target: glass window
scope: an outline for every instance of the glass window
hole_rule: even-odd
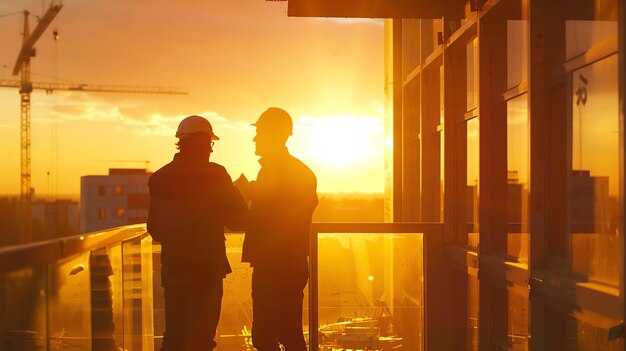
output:
[[[466,171],[467,193],[466,207],[468,235],[468,245],[474,247],[478,247],[479,239],[479,230],[478,226],[479,210],[479,176],[480,172],[479,153],[479,121],[477,117],[467,121],[467,162]]]
[[[572,170],[570,186],[570,210],[572,241],[572,260],[573,270],[609,284],[619,285],[620,260],[619,205],[619,137],[618,56],[614,55],[600,61],[572,72]]]
[[[105,209],[103,208],[99,208],[98,211],[98,218],[103,219],[106,217]]]
[[[528,67],[528,21],[524,20],[507,20],[507,88],[510,89],[522,83],[527,81]]]
[[[509,345],[508,350],[515,350],[517,351],[528,350],[528,339],[529,331],[528,327],[529,313],[529,302],[527,292],[521,291],[516,291],[521,288],[513,287],[508,290],[508,331]]]
[[[507,254],[519,258],[520,262],[528,263],[528,206],[529,184],[529,125],[528,102],[527,94],[523,94],[507,102],[507,219],[508,223],[507,236]]]
[[[123,193],[123,187],[120,185],[116,185],[114,189],[115,194],[118,195],[122,195]]]
[[[478,70],[479,66],[478,61],[478,39],[476,38],[466,46],[466,89],[467,93],[466,104],[466,110],[469,111],[475,109],[478,105]]]
[[[98,186],[98,195],[101,196],[105,196],[106,194],[106,187],[102,185]]]
[[[430,89],[424,88],[422,96],[421,125],[421,193],[422,197],[421,214],[421,221],[436,222],[441,221],[443,188],[442,180],[443,174],[442,151],[443,135],[443,121],[442,117],[443,105],[441,85],[442,64],[435,64],[427,67],[423,74],[423,86]]]
[[[602,21],[580,20],[569,20],[565,22],[566,30],[566,59],[571,59],[579,55],[583,54],[594,46],[600,44],[617,37],[618,29],[618,21]]]
[[[402,22],[402,59],[403,79],[410,75],[413,70],[418,67],[420,58],[419,56],[420,38],[419,36],[420,32],[420,20],[416,19],[404,19]]]
[[[468,350],[475,351],[479,350],[479,287],[479,281],[474,275],[468,275]]]
[[[443,30],[443,21],[440,19],[420,19],[421,25],[421,41],[421,58],[422,62],[426,60],[430,54],[434,52],[440,45],[438,39],[438,37]]]
[[[116,214],[118,219],[119,218],[124,218],[125,214],[125,209],[123,208],[118,208]]]
[[[560,311],[549,308],[545,308],[546,337],[546,350],[561,350],[566,351],[589,350],[598,350],[615,351],[624,349],[624,338],[619,338],[609,341],[609,331],[605,328],[599,327],[582,320],[573,317]]]

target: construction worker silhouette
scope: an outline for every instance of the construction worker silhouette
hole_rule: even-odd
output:
[[[254,140],[261,167],[255,182],[250,183],[245,192],[250,194],[250,217],[243,244],[242,261],[249,262],[253,268],[252,283],[253,314],[252,331],[253,346],[259,351],[279,351],[279,343],[283,345],[286,351],[305,351],[306,347],[302,327],[303,290],[308,280],[308,262],[310,227],[313,212],[318,203],[316,190],[317,182],[315,175],[305,164],[290,154],[285,144],[293,130],[292,119],[287,112],[279,108],[271,107],[261,114],[256,123],[256,135]]]
[[[233,230],[243,230],[247,216],[248,207],[240,193],[233,185],[230,177],[223,166],[209,162],[215,140],[219,140],[208,121],[201,116],[189,116],[180,123],[176,132],[178,152],[172,161],[154,173],[149,179],[150,203],[147,227],[153,239],[160,242],[162,247],[161,263],[162,283],[164,288],[166,329],[161,351],[198,351],[211,350],[216,347],[215,336],[221,308],[221,301],[223,293],[223,279],[231,270],[225,251],[224,225]]]

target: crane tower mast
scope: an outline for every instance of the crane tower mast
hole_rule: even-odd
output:
[[[162,94],[187,94],[182,90],[177,88],[106,85],[74,84],[46,83],[32,83],[30,75],[30,59],[36,55],[34,45],[59,12],[63,6],[51,4],[47,11],[39,21],[32,34],[29,29],[29,11],[24,11],[23,43],[13,70],[13,75],[20,74],[20,81],[0,81],[0,87],[19,87],[20,99],[20,166],[21,170],[20,175],[21,180],[20,195],[20,234],[22,243],[28,243],[32,241],[32,197],[33,193],[31,185],[31,92],[35,89],[40,89],[50,92],[54,90],[135,93]]]
[[[31,34],[29,27],[29,11],[24,11],[23,43],[13,71],[13,75],[21,74],[20,101],[20,165],[21,172],[20,199],[20,233],[22,242],[27,243],[32,241],[32,199],[31,176],[31,118],[30,114],[31,106],[30,97],[32,90],[32,85],[30,79],[30,58],[35,56],[35,50],[34,46],[36,42],[59,12],[63,6],[59,4],[50,6]]]

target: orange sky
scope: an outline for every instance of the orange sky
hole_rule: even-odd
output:
[[[78,194],[81,174],[106,174],[108,167],[142,167],[141,163],[113,162],[149,159],[148,169],[154,170],[170,160],[174,151],[174,131],[182,116],[200,114],[209,118],[221,140],[216,145],[212,160],[224,165],[234,179],[243,171],[249,179],[254,179],[258,170],[252,139],[255,130],[249,124],[269,106],[281,106],[291,113],[295,123],[294,135],[287,146],[318,174],[320,192],[383,192],[383,25],[381,20],[355,20],[287,18],[287,3],[258,0],[202,0],[131,2],[124,0],[64,0],[64,8],[37,44],[37,56],[32,61],[32,81],[67,81],[79,83],[152,86],[178,86],[190,91],[188,96],[53,92],[52,96],[39,91],[32,94],[32,183],[37,195]],[[16,89],[0,88],[0,133],[1,161],[0,194],[19,194],[19,95]],[[0,79],[19,79],[11,74],[21,43],[22,15],[0,17]],[[51,0],[1,0],[0,16],[26,9],[39,16]],[[61,40],[55,44],[51,33],[54,28],[60,32]],[[36,19],[31,16],[31,31],[36,25]]]

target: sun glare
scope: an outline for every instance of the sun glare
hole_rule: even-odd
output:
[[[315,118],[303,117],[298,120],[299,128],[307,141],[303,151],[321,163],[336,167],[348,167],[360,164],[369,160],[376,154],[380,153],[382,148],[382,119],[375,117],[356,117],[348,114],[348,116]]]

